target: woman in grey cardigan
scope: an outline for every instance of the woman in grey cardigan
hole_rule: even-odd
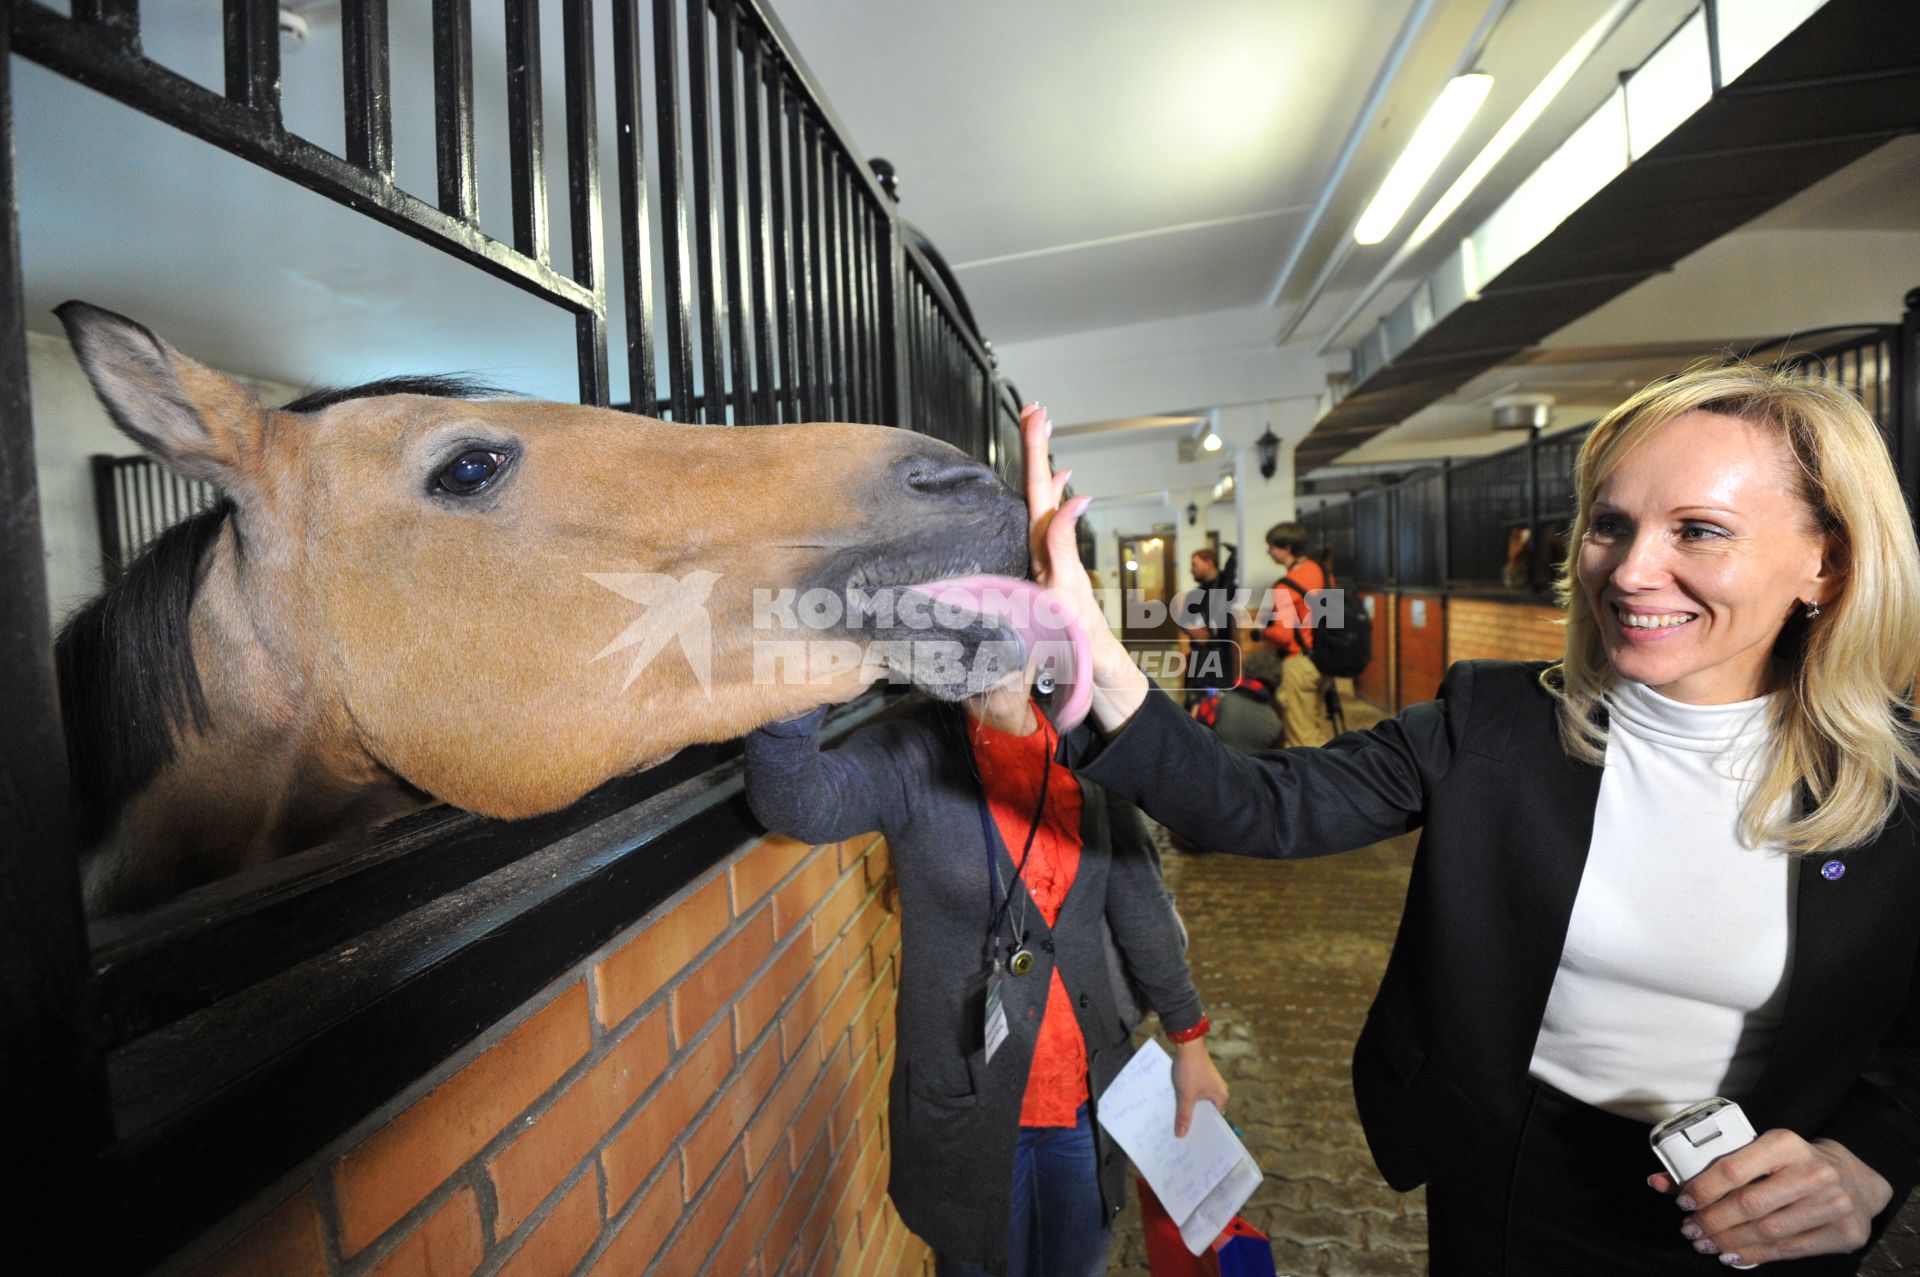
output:
[[[834,750],[818,748],[821,711],[755,732],[747,742],[747,793],[754,812],[768,827],[814,843],[880,830],[888,839],[899,885],[902,932],[896,1058],[890,1086],[891,1196],[905,1223],[933,1247],[940,1276],[1080,1277],[1103,1273],[1111,1223],[1122,1202],[1126,1161],[1094,1119],[1099,1096],[1128,1060],[1142,993],[1173,1040],[1180,1134],[1200,1097],[1223,1108],[1228,1091],[1204,1046],[1205,1018],[1185,961],[1182,933],[1140,816],[1053,761],[1057,736],[1017,680],[967,703],[966,712],[931,704],[857,731]]]

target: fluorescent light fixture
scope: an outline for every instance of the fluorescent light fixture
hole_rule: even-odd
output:
[[[1201,445],[1206,452],[1217,452],[1222,446],[1222,440],[1216,432],[1209,430],[1202,440]]]
[[[1409,249],[1423,243],[1451,216],[1540,117],[1633,5],[1636,0],[1617,0],[1560,59],[1421,221],[1407,241]]]
[[[1470,73],[1452,78],[1422,121],[1356,225],[1353,238],[1362,245],[1378,244],[1388,236],[1474,117],[1491,89],[1493,76],[1483,73]]]

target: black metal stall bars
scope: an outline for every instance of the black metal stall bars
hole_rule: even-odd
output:
[[[19,1099],[11,1146],[37,1189],[10,1196],[1,1249],[57,1235],[69,1269],[141,1268],[211,1223],[527,997],[755,829],[741,799],[736,750],[711,746],[601,791],[570,812],[505,828],[445,811],[413,819],[381,847],[219,885],[193,906],[83,927],[70,829],[34,468],[9,77],[0,86],[0,483],[1,687],[0,783],[0,1080]],[[728,424],[854,418],[915,428],[951,441],[1011,475],[1017,459],[1016,409],[956,286],[867,170],[765,0],[604,0],[611,30],[596,33],[594,0],[561,0],[570,263],[552,262],[546,192],[538,0],[505,0],[513,243],[491,239],[477,223],[471,0],[432,0],[437,188],[428,199],[395,185],[391,77],[428,70],[390,66],[387,0],[342,0],[344,155],[290,133],[282,124],[277,5],[271,0],[224,0],[224,91],[211,90],[144,56],[138,0],[71,0],[71,17],[29,0],[0,8],[0,78],[17,54],[506,281],[574,316],[580,401],[607,404],[609,351],[594,69],[597,40],[611,40],[617,205],[631,406],[677,420]],[[397,976],[351,988],[306,979],[299,964],[359,936],[375,937]],[[407,924],[420,902],[501,881],[497,906],[428,943]],[[144,533],[121,515],[164,518],[157,476],[108,478],[132,499],[110,515],[120,550]],[[564,869],[514,878],[504,870],[566,842]],[[299,999],[272,992],[300,979]]]
[[[1315,547],[1324,547],[1345,581],[1353,587],[1504,596],[1540,596],[1548,591],[1563,560],[1575,505],[1573,463],[1590,426],[1531,441],[1488,457],[1423,469],[1392,484],[1377,485],[1301,516]],[[1905,315],[1899,324],[1855,326],[1800,334],[1792,351],[1778,361],[1785,366],[1818,372],[1847,386],[1881,426],[1912,512],[1920,507],[1920,287],[1907,294]],[[1839,339],[1807,350],[1822,333]]]

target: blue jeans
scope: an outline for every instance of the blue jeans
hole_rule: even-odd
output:
[[[1008,1277],[1101,1277],[1105,1272],[1111,1224],[1102,1201],[1095,1143],[1087,1105],[1081,1105],[1074,1128],[1021,1127],[1016,1151],[1008,1229]],[[936,1256],[936,1277],[988,1277],[990,1270],[978,1264]]]

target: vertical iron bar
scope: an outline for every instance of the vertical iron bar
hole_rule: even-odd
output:
[[[513,223],[516,251],[545,263],[549,256],[548,208],[545,182],[539,0],[506,0],[506,54]]]
[[[859,375],[854,322],[857,280],[852,241],[850,190],[852,175],[842,164],[836,147],[834,217],[835,221],[839,318],[836,333],[839,344],[840,379],[845,418],[851,420],[859,419],[858,397]]]
[[[770,180],[770,168],[763,147],[763,136],[770,132],[761,94],[761,37],[757,31],[747,30],[742,43],[742,88],[746,146],[748,243],[751,265],[746,278],[751,313],[756,392],[752,398],[751,419],[756,423],[771,423],[780,419],[776,398],[772,321],[772,275],[773,237],[767,209],[767,190]]]
[[[154,463],[150,460],[144,460],[138,472],[140,480],[138,503],[140,514],[140,524],[135,543],[130,549],[136,553],[151,541],[157,513],[154,496]]]
[[[657,393],[654,368],[651,236],[642,129],[642,90],[640,81],[637,0],[612,0],[613,58],[615,71],[616,143],[623,259],[623,289],[626,321],[629,395],[631,410],[651,417],[656,414]]]
[[[724,289],[729,358],[731,417],[735,425],[747,424],[753,419],[747,336],[747,284],[742,253],[742,220],[744,213],[740,173],[740,112],[736,104],[737,90],[736,59],[739,55],[735,0],[715,0],[715,47],[718,133],[720,148],[721,214],[724,219]]]
[[[796,187],[792,184],[797,162],[797,149],[786,146],[789,128],[798,129],[789,118],[783,69],[777,57],[768,61],[768,158],[771,194],[771,219],[776,238],[772,253],[773,279],[772,296],[777,315],[779,359],[775,385],[780,397],[780,419],[794,423],[802,418],[799,396],[798,319],[793,283],[798,271],[798,248],[788,205],[798,206]]]
[[[915,343],[914,362],[915,394],[915,430],[931,435],[938,435],[938,425],[931,410],[936,376],[929,313],[929,303],[923,281],[916,279],[913,301]]]
[[[1905,309],[1893,348],[1888,378],[1892,401],[1889,421],[1895,441],[1895,453],[1908,503],[1910,515],[1920,514],[1920,288],[1914,288],[1905,295]]]
[[[666,295],[669,390],[674,421],[685,422],[693,420],[689,238],[684,162],[680,125],[679,0],[655,0],[653,34],[656,69],[656,111],[659,120],[661,204],[669,223],[663,255]]]
[[[865,324],[866,314],[863,205],[858,193],[858,175],[851,170],[842,176],[845,194],[845,218],[843,235],[847,246],[848,268],[847,320],[848,324],[849,371],[853,379],[850,394],[855,419],[863,422],[872,420],[868,396],[868,375]]]
[[[980,432],[977,447],[971,455],[991,467],[994,461],[993,441],[995,408],[993,390],[995,381],[991,362],[982,360],[976,366],[975,387],[980,399],[977,417]]]
[[[821,151],[821,199],[824,278],[826,305],[825,341],[830,414],[834,420],[845,421],[852,416],[847,400],[846,354],[843,331],[844,263],[840,239],[841,186],[836,151],[823,130]]]
[[[848,249],[848,278],[849,366],[853,379],[851,394],[854,419],[864,422],[873,420],[869,396],[869,377],[866,323],[867,316],[864,205],[859,196],[857,174],[850,172],[842,178],[846,194],[845,237]]]
[[[346,119],[346,149],[349,162],[390,182],[393,174],[389,57],[389,30],[387,0],[346,0],[342,8],[343,85]]]
[[[905,257],[897,212],[887,207],[881,224],[883,237],[881,248],[884,264],[881,274],[880,308],[881,372],[882,378],[880,420],[888,424],[908,428],[916,427],[907,410],[910,400],[910,366],[904,297],[906,282]]]
[[[253,111],[279,119],[281,80],[278,9],[277,0],[224,0],[225,92],[229,99]]]
[[[1527,571],[1526,588],[1531,591],[1537,588],[1542,578],[1541,565],[1544,554],[1541,514],[1539,469],[1542,441],[1536,436],[1527,442],[1527,496],[1529,529],[1529,553],[1527,557]]]
[[[808,119],[806,130],[805,184],[806,188],[804,227],[807,248],[806,299],[809,310],[808,330],[808,417],[813,420],[827,420],[833,416],[828,377],[828,338],[825,294],[828,269],[822,253],[823,238],[822,227],[824,202],[821,187],[821,149],[819,132]]]
[[[726,391],[719,317],[717,231],[716,223],[721,214],[714,197],[712,94],[710,83],[706,0],[687,0],[688,96],[693,163],[694,219],[698,258],[698,304],[702,383],[701,420],[724,425],[726,418]]]
[[[20,1239],[23,1254],[70,1252],[73,1229],[98,1191],[86,1182],[85,1166],[111,1135],[106,1085],[99,1055],[90,1047],[88,956],[68,795],[67,755],[60,711],[35,460],[14,166],[10,9],[0,13],[0,509],[7,513],[0,523],[0,623],[0,724],[0,846],[0,933],[8,937],[8,957],[0,982],[0,1083],[10,1095],[29,1098],[10,1115],[8,1147],[34,1169],[9,1204],[45,1236]]]
[[[862,420],[872,422],[881,420],[880,411],[878,342],[877,265],[876,259],[877,219],[874,209],[868,204],[860,186],[855,185],[854,195],[859,214],[858,222],[861,271],[861,360],[864,404]]]
[[[138,0],[72,0],[71,15],[74,20],[100,28],[109,39],[126,51],[137,54],[140,46]]]
[[[118,499],[118,521],[120,525],[120,534],[116,542],[116,552],[118,563],[124,567],[131,549],[137,538],[137,525],[135,521],[134,502],[135,498],[133,482],[134,473],[125,463],[115,467],[115,481]]]
[[[593,292],[593,309],[575,315],[581,402],[604,407],[609,402],[601,202],[597,149],[593,0],[563,0],[563,43],[573,275],[575,281]]]
[[[119,505],[114,489],[114,458],[108,454],[93,454],[88,458],[96,520],[96,528],[101,547],[101,563],[104,584],[111,586],[117,579],[117,523]]]
[[[435,93],[436,141],[439,205],[443,212],[469,224],[477,219],[477,207],[474,170],[473,89],[470,0],[432,0]]]

